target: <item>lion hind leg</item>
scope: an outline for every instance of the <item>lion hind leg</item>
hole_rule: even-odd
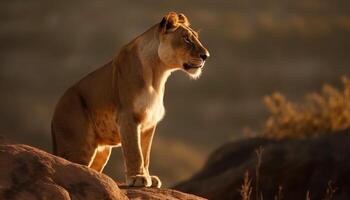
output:
[[[62,98],[57,105],[55,111],[51,126],[52,131],[52,135],[54,147],[54,151],[55,155],[62,157],[72,162],[88,166],[90,165],[96,153],[97,145],[95,134],[94,126],[89,117],[87,108],[85,100],[77,91],[73,89],[69,89]]]
[[[87,166],[91,165],[92,162],[96,154],[97,149],[97,145],[93,139],[93,134],[91,128],[90,131],[85,129],[87,133],[84,139],[79,138],[79,134],[71,131],[64,132],[56,131],[54,133],[54,137],[56,137],[56,149],[55,155],[62,157],[72,162]]]
[[[97,151],[95,148],[91,147],[82,147],[81,145],[79,149],[72,149],[60,152],[59,151],[57,155],[66,159],[72,162],[83,165],[88,166],[90,166],[92,162],[93,161]]]

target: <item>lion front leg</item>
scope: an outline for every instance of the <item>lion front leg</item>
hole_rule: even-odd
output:
[[[126,182],[128,186],[146,187],[150,187],[152,185],[152,181],[150,177],[144,168],[144,162],[142,154],[140,136],[141,133],[139,129],[139,125],[135,121],[133,117],[125,116],[121,116],[119,120],[120,132],[122,147],[124,157],[126,172]]]
[[[147,173],[150,177],[152,182],[152,185],[150,186],[160,188],[162,183],[161,183],[160,179],[156,176],[154,176],[150,175],[149,171],[150,155],[151,147],[156,126],[155,128],[155,126],[141,133],[141,144],[142,152],[144,160],[144,168]]]

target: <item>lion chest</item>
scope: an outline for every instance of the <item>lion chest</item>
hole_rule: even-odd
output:
[[[160,94],[155,91],[150,89],[151,90],[146,90],[142,91],[140,95],[137,96],[134,102],[134,111],[139,117],[141,125],[143,129],[147,129],[150,128],[155,125],[163,118],[165,111],[163,103],[163,94]]]

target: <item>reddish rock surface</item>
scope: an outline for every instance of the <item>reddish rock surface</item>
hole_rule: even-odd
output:
[[[131,199],[150,200],[148,199],[157,200],[205,200],[205,198],[203,198],[193,195],[181,192],[175,190],[160,188],[161,189],[153,188],[128,188],[120,187],[122,191],[124,191],[126,195],[127,196]]]
[[[124,187],[121,190],[112,179],[105,175],[97,172],[87,167],[72,163],[62,158],[54,156],[48,153],[26,145],[18,144],[0,144],[0,199],[23,200],[50,199],[48,200],[67,200],[72,199],[81,200],[115,200],[138,199],[167,199],[172,200],[179,199],[198,200],[203,198],[168,189],[144,188],[132,188]]]

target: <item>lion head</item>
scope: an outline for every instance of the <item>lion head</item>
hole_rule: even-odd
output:
[[[164,16],[162,20],[159,25],[159,30],[160,34],[159,39],[160,41],[158,49],[158,55],[162,62],[166,64],[169,68],[174,69],[180,69],[188,73],[192,78],[196,78],[200,75],[206,59],[209,57],[209,52],[201,43],[197,32],[190,28],[190,24],[187,18],[184,14],[178,14],[174,12],[170,12],[168,15]]]

